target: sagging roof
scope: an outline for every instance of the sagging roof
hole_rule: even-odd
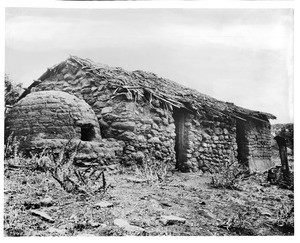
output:
[[[209,111],[220,116],[230,116],[244,121],[248,118],[250,118],[265,122],[269,119],[276,119],[276,117],[270,113],[255,111],[237,106],[232,103],[220,101],[207,95],[201,93],[193,89],[186,87],[168,79],[162,78],[151,72],[147,72],[139,70],[130,72],[118,67],[112,67],[105,65],[96,63],[88,59],[85,59],[74,56],[70,56],[68,59],[48,69],[38,80],[33,82],[21,96],[20,99],[27,95],[31,89],[52,75],[58,72],[67,65],[75,66],[79,65],[82,70],[92,75],[96,78],[107,80],[111,87],[115,87],[115,92],[116,96],[120,92],[125,93],[123,92],[133,93],[137,95],[142,95],[146,93],[152,97],[159,99],[168,105],[179,108],[184,108],[192,112],[196,112],[199,114],[203,111]]]

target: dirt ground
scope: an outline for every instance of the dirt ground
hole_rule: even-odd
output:
[[[266,180],[266,174],[254,174],[237,182],[237,190],[218,188],[211,188],[210,183],[213,175],[208,173],[180,173],[176,171],[170,171],[165,177],[163,181],[149,181],[143,180],[135,173],[123,170],[119,171],[105,171],[107,189],[91,195],[67,193],[50,174],[40,171],[5,166],[4,174],[4,197],[5,201],[4,216],[4,232],[6,236],[97,236],[148,235],[196,236],[247,235],[294,235],[294,194],[292,190],[282,189],[275,185],[270,185]],[[180,220],[163,221],[164,216],[178,216]],[[120,225],[116,219],[121,220],[126,225]]]

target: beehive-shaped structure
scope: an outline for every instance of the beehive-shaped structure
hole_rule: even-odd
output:
[[[12,108],[7,117],[6,122],[6,129],[7,135],[12,133],[16,136],[26,136],[29,140],[42,139],[79,139],[83,141],[96,141],[101,139],[99,124],[96,116],[94,112],[91,108],[85,101],[65,92],[59,91],[42,91],[38,92],[34,92],[22,99]]]

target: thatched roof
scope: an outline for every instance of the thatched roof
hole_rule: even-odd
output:
[[[102,80],[104,79],[108,81],[109,85],[116,88],[115,93],[122,92],[131,92],[140,95],[147,93],[171,106],[179,108],[184,108],[193,112],[201,113],[203,111],[207,111],[220,116],[231,116],[243,120],[250,118],[262,121],[268,121],[268,119],[277,119],[274,115],[268,113],[250,110],[237,106],[232,103],[220,101],[207,95],[201,93],[193,89],[185,87],[171,80],[162,78],[153,73],[138,70],[136,71],[130,72],[118,67],[110,67],[106,65],[94,63],[94,62],[88,59],[84,59],[74,56],[70,56],[67,60],[49,69],[22,94],[21,98],[25,96],[29,93],[31,88],[37,85],[51,75],[58,72],[63,67],[67,64],[76,66],[80,65],[81,69]]]

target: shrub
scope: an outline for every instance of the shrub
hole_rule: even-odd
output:
[[[282,205],[276,209],[276,218],[274,222],[274,226],[284,233],[289,235],[293,235],[294,233],[294,207],[292,206],[286,205]]]
[[[216,174],[211,178],[211,182],[208,184],[213,188],[221,188],[225,189],[238,190],[237,183],[242,177],[248,174],[249,174],[249,170],[243,165],[240,164],[236,162],[231,162],[233,163],[225,163],[225,165],[223,169],[221,174]]]
[[[59,153],[53,151],[52,149],[44,148],[42,152],[33,154],[32,152],[28,157],[23,156],[19,149],[20,140],[19,142],[12,134],[7,140],[5,148],[6,166],[21,168],[32,170],[38,170],[48,174],[59,183],[62,188],[69,193],[83,193],[91,196],[96,193],[101,192],[105,193],[110,186],[111,185],[107,185],[104,170],[101,166],[96,166],[94,165],[87,168],[81,168],[74,165],[74,160],[76,156],[80,143],[73,143],[71,138],[60,151]]]
[[[58,156],[52,152],[53,153],[48,152],[47,156],[41,157],[44,159],[39,159],[39,167],[44,168],[46,172],[50,173],[53,178],[58,182],[63,189],[69,193],[75,193],[73,194],[83,193],[91,196],[99,192],[105,192],[111,185],[107,185],[105,176],[103,168],[100,166],[96,166],[94,165],[87,168],[79,168],[74,165],[74,160],[76,156],[78,150],[80,146],[80,142],[76,144],[71,144],[71,138],[61,150]]]
[[[251,219],[255,213],[256,212],[250,208],[252,207],[246,207],[245,209],[241,209],[236,213],[235,214],[225,218],[220,219],[218,224],[217,225],[218,227],[225,228],[227,231],[235,233],[238,235],[253,235],[256,233],[251,229],[252,227]]]
[[[162,183],[166,181],[167,176],[169,169],[169,165],[168,163],[164,161],[160,161],[153,159],[153,155],[149,155],[151,156],[147,156],[143,163],[136,165],[135,170],[135,174],[147,180],[148,182],[149,183],[154,182],[158,182]]]
[[[24,225],[20,223],[18,223],[18,216],[17,214],[13,212],[9,212],[9,214],[4,216],[4,232],[6,236],[15,237],[25,236],[25,232]]]
[[[288,177],[284,177],[283,171],[282,170],[282,166],[276,166],[268,170],[267,179],[272,185],[278,185],[279,187],[283,189],[294,190],[294,172],[292,171],[290,171]]]
[[[23,91],[22,84],[20,83],[16,83],[13,81],[11,79],[8,74],[5,74],[5,105],[14,105],[17,101],[19,97]]]

